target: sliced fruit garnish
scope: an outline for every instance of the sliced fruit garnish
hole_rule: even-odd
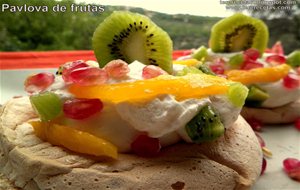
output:
[[[205,61],[205,60],[208,55],[207,48],[203,46],[200,47],[191,54],[192,57],[200,61]]]
[[[43,140],[55,145],[64,147],[75,152],[92,155],[97,156],[103,156],[116,159],[118,154],[116,146],[105,140],[97,137],[91,134],[81,131],[77,130],[73,128],[61,125],[46,122],[32,121],[30,124],[33,126],[36,136]]]
[[[142,76],[145,80],[146,79],[154,78],[161,75],[168,74],[168,73],[159,67],[157,66],[151,65],[147,65],[149,66],[145,66],[142,71]]]
[[[284,87],[288,88],[289,89],[294,89],[299,87],[300,85],[300,79],[299,75],[298,75],[294,73],[290,73],[283,78],[283,83]]]
[[[185,67],[180,71],[177,72],[177,76],[183,76],[189,74],[201,74],[205,73],[201,70],[195,67],[191,66],[186,66],[188,67]]]
[[[81,120],[89,117],[101,111],[103,107],[103,103],[99,100],[101,99],[80,99],[74,98],[76,99],[70,99],[65,101],[63,105],[63,110],[66,117],[78,120]]]
[[[186,59],[184,60],[179,60],[173,61],[173,64],[177,64],[189,66],[196,66],[196,65],[201,63],[196,59]]]
[[[225,71],[225,61],[221,58],[216,58],[218,59],[214,59],[212,64],[209,65],[211,70],[216,74],[223,75]]]
[[[140,156],[147,157],[151,157],[156,156],[159,152],[161,148],[161,145],[158,138],[152,138],[146,135],[139,135],[133,142],[131,145],[131,148],[134,153]]]
[[[245,60],[241,67],[241,70],[249,70],[257,68],[261,68],[264,67],[263,64],[257,61],[253,60]]]
[[[252,107],[260,106],[264,101],[270,97],[268,93],[264,91],[257,86],[252,85],[252,86],[249,87],[249,91],[246,101],[246,105],[249,106],[254,106]]]
[[[285,171],[289,177],[295,180],[300,181],[300,160],[299,160],[295,158],[288,158],[283,161],[284,172]]]
[[[180,76],[162,75],[152,79],[144,80],[140,80],[132,82],[126,82],[115,84],[109,84],[91,86],[87,86],[71,85],[69,91],[77,97],[80,98],[98,98],[105,102],[115,102],[115,103],[128,101],[129,102],[135,102],[147,100],[152,99],[160,95],[165,94],[169,94],[174,95],[177,100],[181,100],[189,98],[197,98],[206,97],[211,95],[222,94],[226,94],[229,86],[232,82],[227,80],[223,78],[210,75],[202,74],[189,74],[184,76]]]
[[[221,136],[224,132],[225,130],[220,118],[215,112],[210,105],[205,105],[199,112],[186,126],[185,128],[188,135],[194,143],[200,143],[214,140]]]
[[[267,57],[266,58],[266,62],[273,64],[282,64],[286,63],[286,58],[282,55],[271,55]]]
[[[244,55],[240,53],[235,55],[231,57],[230,56],[229,62],[228,62],[231,67],[234,68],[239,68],[239,67],[244,61]]]
[[[291,65],[293,67],[299,67],[300,65],[300,50],[295,50],[294,52],[290,53],[287,57],[287,64]]]
[[[234,106],[238,107],[242,107],[244,105],[246,97],[247,97],[248,93],[248,88],[240,83],[235,83],[231,85],[230,86],[228,90],[228,98],[232,103]]]
[[[109,77],[116,78],[116,79],[120,79],[126,77],[127,75],[130,71],[130,69],[128,65],[125,61],[119,59],[117,60],[113,60],[106,64],[104,68],[104,70],[108,73]]]
[[[39,116],[42,121],[48,121],[53,119],[60,115],[62,112],[62,103],[59,97],[55,93],[49,92],[39,94],[30,96],[30,101],[32,105],[32,106]]]
[[[287,75],[291,67],[286,64],[283,64],[273,67],[259,68],[248,70],[230,70],[225,73],[228,77],[228,79],[246,84],[260,83],[269,82],[273,82],[277,81],[281,79]]]
[[[25,91],[29,93],[40,92],[44,91],[46,89],[52,84],[54,83],[55,75],[51,73],[43,72],[45,73],[39,73],[34,75],[28,76],[24,83]]]
[[[244,52],[245,60],[250,60],[248,59],[253,60],[254,60],[254,61],[258,59],[260,57],[260,53],[257,49],[251,48],[249,49],[248,49],[245,51]]]
[[[265,52],[268,53],[272,53],[278,55],[284,55],[284,51],[282,45],[280,41],[277,41],[272,47],[271,49],[266,49]]]

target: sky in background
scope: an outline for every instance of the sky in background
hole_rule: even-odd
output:
[[[128,6],[139,7],[159,12],[170,14],[188,14],[193,15],[210,16],[225,17],[229,16],[233,14],[231,11],[227,11],[224,4],[220,4],[220,0],[74,0],[77,2],[85,2],[86,4],[93,3],[103,5],[119,5]]]

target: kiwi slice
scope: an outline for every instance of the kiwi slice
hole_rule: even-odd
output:
[[[97,59],[101,67],[105,66],[109,61],[116,59],[121,59],[129,63],[137,60],[147,65],[155,65],[160,67],[171,74],[173,69],[172,64],[172,42],[168,34],[154,23],[146,16],[126,11],[115,11],[102,22],[95,30],[92,40],[93,49]]]
[[[287,60],[286,62],[293,67],[299,67],[300,65],[300,50],[296,50],[294,51],[287,56]]]
[[[252,107],[259,107],[265,100],[269,98],[269,94],[258,87],[253,85],[249,87],[249,91],[248,95],[246,99],[246,105]]]
[[[232,52],[236,52],[246,50],[250,48],[254,48],[260,51],[262,55],[265,49],[266,49],[269,38],[269,34],[268,29],[264,22],[260,20],[244,15],[240,13],[236,13],[236,14],[221,20],[214,25],[211,30],[210,43],[211,51],[225,53]]]
[[[228,90],[228,94],[227,95],[229,100],[234,106],[238,107],[242,107],[244,104],[248,94],[248,88],[240,83],[238,82],[231,84]]]
[[[205,60],[208,55],[207,48],[203,46],[201,46],[196,50],[195,50],[191,56],[196,59],[200,61],[205,61]]]
[[[62,103],[58,95],[55,94],[51,92],[45,92],[43,93],[30,96],[30,101],[32,105],[32,106],[39,116],[42,121],[49,121],[59,116],[62,112]]]
[[[220,118],[215,112],[210,105],[205,105],[199,112],[186,126],[185,128],[187,133],[191,139],[194,143],[199,143],[211,141],[215,140],[223,134],[225,130]]]

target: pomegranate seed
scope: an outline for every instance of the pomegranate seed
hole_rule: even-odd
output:
[[[300,118],[298,118],[299,119],[296,119],[295,124],[296,130],[297,128],[300,132]]]
[[[284,51],[282,45],[280,41],[276,42],[272,47],[271,52],[278,55],[284,55]]]
[[[211,63],[210,68],[215,74],[219,75],[223,75],[225,71],[225,61],[221,58],[216,58],[218,59],[214,59],[212,65]]]
[[[161,146],[159,140],[160,139],[154,138],[148,137],[148,136],[143,134],[138,136],[131,145],[131,148],[134,153],[140,156],[147,157],[151,157],[156,156],[159,152],[161,148]]]
[[[251,60],[248,60],[244,61],[244,62],[241,67],[242,70],[249,70],[257,68],[262,68],[263,66],[263,64],[256,61]]]
[[[108,74],[110,77],[120,79],[120,78],[124,78],[129,73],[130,69],[128,66],[128,64],[122,60],[118,59],[120,60],[114,60],[109,62],[104,68],[104,69]]]
[[[152,65],[148,65],[144,67],[142,72],[142,76],[144,79],[148,79],[156,77],[160,75],[168,74],[168,73],[159,67],[157,66]]]
[[[98,99],[70,99],[72,100],[67,100],[63,105],[63,111],[66,117],[78,120],[81,120],[89,117],[99,112],[103,109],[103,103]]]
[[[298,159],[292,158],[288,158],[283,161],[284,172],[285,171],[288,175],[289,177],[298,181],[300,181],[300,161]]]
[[[251,48],[245,51],[244,52],[244,59],[247,60],[253,60],[253,61],[257,60],[260,56],[260,52],[257,50],[253,48]]]
[[[261,131],[263,124],[262,126],[262,122],[254,118],[252,118],[248,120],[247,121],[254,131]]]
[[[298,75],[293,73],[289,73],[288,75],[283,78],[283,83],[284,87],[288,88],[289,89],[294,89],[299,87],[300,83],[300,79]]]
[[[46,73],[40,73],[33,75],[29,76],[25,81],[24,83],[25,89],[28,93],[41,92],[47,89],[50,85],[54,83],[55,76],[53,75],[55,74],[44,72]]]
[[[255,133],[257,138],[259,142],[261,147],[265,147],[266,146],[265,142],[261,136],[256,132]]]
[[[71,82],[70,78],[69,77],[71,72],[74,70],[81,68],[89,67],[90,66],[86,63],[80,60],[78,61],[76,61],[63,65],[62,73],[62,77],[65,82]]]
[[[267,166],[267,162],[265,158],[263,158],[262,163],[261,174],[259,175],[263,175],[265,171]]]
[[[282,64],[286,63],[286,58],[284,56],[280,55],[271,55],[267,57],[266,58],[266,62],[273,64]]]
[[[69,73],[68,80],[73,83],[81,85],[95,85],[104,84],[108,79],[108,75],[106,71],[102,69],[94,67],[85,67],[81,68],[73,70]]]
[[[298,75],[300,75],[300,67],[298,67],[295,69]]]

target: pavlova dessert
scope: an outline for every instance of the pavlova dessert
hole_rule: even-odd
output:
[[[28,96],[10,100],[1,109],[0,132],[1,171],[18,187],[25,189],[177,189],[241,189],[250,188],[261,173],[262,163],[262,153],[258,140],[248,123],[239,115],[248,94],[248,89],[242,84],[189,67],[190,61],[184,61],[172,64],[172,43],[168,35],[145,16],[129,12],[115,12],[99,25],[93,36],[93,43],[95,54],[99,63],[91,61],[75,61],[62,64],[56,75],[47,72],[30,75],[24,83]]]

